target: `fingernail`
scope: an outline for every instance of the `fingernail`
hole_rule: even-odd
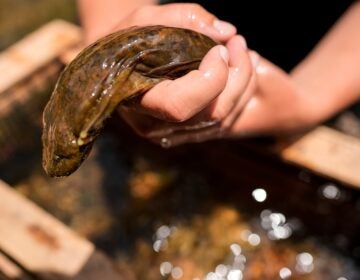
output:
[[[227,22],[216,19],[213,23],[213,27],[221,34],[227,35],[225,34],[231,34],[236,33],[236,27],[233,25]]]
[[[259,64],[260,58],[259,54],[253,51],[251,53],[250,51],[249,57],[250,55],[250,59],[254,69],[256,69],[257,68]]]
[[[227,48],[224,46],[220,45],[219,49],[219,53],[221,57],[224,61],[227,65],[228,64],[229,58],[229,54]]]
[[[237,35],[238,39],[239,37],[239,42],[244,49],[245,50],[247,50],[247,43],[244,37],[240,35]]]

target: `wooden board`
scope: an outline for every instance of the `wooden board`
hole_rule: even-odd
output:
[[[338,180],[343,183],[359,188],[360,188],[360,139],[346,135],[340,132],[325,126],[320,126],[313,130],[283,149],[279,152],[280,156],[285,160],[292,163],[306,168],[324,176]]]
[[[80,28],[73,24],[60,20],[54,20],[24,38],[0,54],[0,70],[1,74],[0,83],[0,93],[8,89],[15,84],[25,78],[30,76],[40,68],[47,64],[70,47],[78,43],[81,39],[81,35]]]
[[[0,248],[4,252],[28,271],[45,279],[89,279],[106,279],[110,280],[121,279],[130,279],[119,274],[113,266],[111,261],[103,254],[95,249],[93,244],[80,236],[52,216],[18,193],[4,182],[0,180]],[[10,273],[17,273],[15,267],[11,267],[7,265],[8,269],[13,271]]]
[[[69,276],[75,275],[83,266],[94,250],[94,246],[89,242],[77,235],[50,215],[28,200],[21,196],[14,190],[0,180],[0,248],[6,253],[15,259],[30,271],[41,271],[65,274]]]
[[[24,148],[31,148],[37,139],[34,139],[34,129],[40,126],[41,111],[50,95],[50,91],[64,65],[60,60],[60,55],[71,47],[78,45],[81,40],[81,29],[76,25],[60,20],[54,20],[35,31],[1,53],[0,54],[0,68],[1,72],[0,81],[0,163],[4,163],[7,160],[18,150]]]
[[[13,280],[29,280],[31,279],[18,265],[13,262],[6,256],[0,252],[0,276],[3,275],[7,278]]]

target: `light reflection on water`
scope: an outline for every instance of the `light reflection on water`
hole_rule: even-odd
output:
[[[78,231],[96,242],[98,246],[110,254],[117,256],[120,263],[135,273],[137,279],[199,279],[290,279],[298,277],[302,279],[353,279],[346,272],[354,268],[339,256],[328,253],[315,243],[307,242],[308,226],[317,233],[335,238],[326,240],[330,244],[344,249],[355,240],[349,233],[353,232],[352,223],[344,223],[343,206],[351,198],[344,189],[332,183],[321,182],[318,189],[305,185],[293,186],[292,181],[281,182],[265,176],[262,183],[247,170],[238,175],[236,170],[247,166],[221,160],[227,163],[221,171],[221,165],[209,170],[204,161],[177,159],[158,165],[154,165],[154,158],[146,159],[146,152],[139,150],[140,157],[132,155],[132,167],[128,169],[122,152],[111,152],[107,163],[103,160],[106,172],[101,174],[98,164],[90,159],[73,177],[50,184],[34,179],[34,189],[24,189],[25,193],[30,196],[38,203],[77,227]],[[314,260],[310,263],[303,261],[304,252],[310,254]],[[223,175],[225,171],[235,175],[228,179]],[[317,182],[310,174],[306,181]],[[97,155],[106,155],[106,150],[99,150]],[[114,145],[104,142],[103,147],[109,148]],[[243,180],[241,176],[249,174],[249,180]],[[269,269],[271,278],[262,273]],[[189,154],[193,157],[201,160],[202,156]],[[360,210],[354,206],[351,213],[355,213]],[[103,199],[99,208],[97,198]],[[78,199],[79,207],[75,206],[74,200]],[[105,218],[112,211],[111,220]],[[355,205],[360,196],[354,196]],[[55,197],[52,201],[47,200],[48,196]],[[212,176],[216,171],[222,176]],[[357,255],[356,246],[351,251]],[[145,258],[152,262],[144,263]],[[261,275],[253,278],[248,275]],[[118,170],[124,170],[123,176]],[[95,178],[96,173],[102,175]]]
[[[291,277],[292,273],[292,271],[288,268],[286,267],[284,267],[280,269],[279,273],[279,277],[282,279],[287,279]]]
[[[261,210],[261,212],[256,222],[261,226],[258,232],[248,229],[244,229],[240,232],[238,237],[252,246],[260,246],[262,241],[261,238],[267,238],[266,243],[283,240],[291,238],[292,234],[301,228],[301,222],[295,218],[293,224],[289,222],[284,213],[278,212],[274,212],[268,209]],[[248,249],[243,249],[239,243],[233,243],[229,245],[229,253],[232,257],[217,265],[214,270],[206,273],[201,277],[192,277],[192,280],[240,280],[244,279],[247,259],[246,256]],[[300,275],[311,274],[315,269],[316,260],[312,254],[308,252],[298,252],[295,258],[295,261],[292,267],[281,267],[278,272],[279,279],[289,279],[294,275]],[[177,227],[169,225],[161,225],[156,230],[154,236],[153,248],[155,252],[165,251],[171,244],[171,235],[176,231]],[[164,260],[160,265],[159,270],[161,276],[166,277],[170,276],[174,279],[181,279],[184,274],[184,268],[179,266],[175,266],[169,261]],[[338,200],[341,196],[341,191],[334,184],[327,184],[319,187],[319,192],[324,198],[332,200]],[[266,189],[260,188],[252,190],[252,196],[256,203],[263,203],[267,197]],[[348,280],[346,277],[340,276],[336,280]],[[266,232],[266,236],[262,231]]]
[[[253,190],[252,195],[254,199],[258,202],[263,202],[265,201],[267,197],[267,193],[264,189],[260,188],[256,188],[258,189]]]
[[[342,191],[341,191],[339,187],[332,183],[328,183],[321,186],[320,186],[319,190],[319,194],[321,198],[327,199],[331,201],[338,202],[343,202],[346,198],[346,193]]]
[[[313,257],[310,253],[304,252],[302,253],[301,253],[296,256],[296,264],[295,268],[298,273],[303,274],[311,273],[314,269],[314,261]]]

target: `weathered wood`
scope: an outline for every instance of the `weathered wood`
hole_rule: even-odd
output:
[[[15,259],[30,271],[41,271],[59,273],[70,276],[75,274],[79,271],[93,251],[94,247],[91,243],[81,238],[47,213],[28,200],[21,196],[3,182],[0,181],[0,248]]]
[[[8,89],[23,79],[32,75],[35,71],[44,66],[64,52],[64,50],[78,43],[81,38],[80,28],[73,24],[60,20],[54,20],[24,38],[0,54],[0,70],[1,74],[0,83],[0,93]]]
[[[0,93],[0,118],[6,116],[13,110],[14,106],[27,106],[33,101],[30,99],[36,98],[33,93],[41,92],[55,82],[60,71],[63,66],[60,62],[54,62],[49,64],[42,67],[35,72],[31,75],[22,81],[13,86],[7,90]]]
[[[16,264],[10,260],[10,259],[0,252],[0,276],[1,274],[5,277],[12,280],[30,280],[31,278],[27,276],[27,274]]]
[[[40,276],[45,279],[106,279],[110,280],[121,279],[126,279],[117,272],[108,258],[96,250],[92,243],[81,237],[59,221],[27,199],[19,194],[0,179],[0,249],[15,260],[23,267],[30,272]]]
[[[54,20],[35,31],[1,53],[0,54],[0,68],[1,72],[0,83],[0,163],[10,158],[13,153],[22,147],[29,148],[38,139],[34,140],[34,128],[39,126],[41,117],[41,112],[49,97],[50,92],[48,88],[55,83],[59,73],[64,65],[59,59],[62,53],[69,48],[78,44],[81,40],[81,35],[80,28],[73,24],[60,20]],[[28,137],[23,137],[25,133]]]
[[[321,175],[336,179],[346,184],[360,188],[360,139],[346,135],[336,130],[321,125],[286,147],[280,150],[279,155],[285,160],[294,164],[304,167]]]
[[[80,44],[75,46],[74,46],[65,50],[59,57],[59,60],[65,65],[70,63],[76,56],[84,47],[84,45]]]

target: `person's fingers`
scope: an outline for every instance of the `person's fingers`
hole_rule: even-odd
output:
[[[230,128],[231,126],[241,113],[243,108],[250,98],[254,90],[256,78],[254,68],[259,56],[254,52],[250,51],[249,56],[241,36],[236,36],[229,42],[228,47],[231,51],[229,54],[229,64],[231,64],[230,71],[225,88],[218,97],[214,99],[213,104],[193,116],[189,119],[176,124],[152,119],[153,118],[146,119],[147,117],[137,112],[133,112],[135,116],[128,118],[131,126],[141,135],[159,144],[165,141],[167,145],[178,145],[187,142],[198,142],[207,140],[211,138],[217,138],[227,133],[226,128]],[[132,108],[127,108],[128,112],[133,111]],[[159,98],[162,103],[164,99]],[[127,113],[125,117],[130,115]],[[149,99],[154,101],[154,98]],[[251,57],[252,61],[248,58]]]
[[[212,110],[210,119],[215,119],[221,121],[223,121],[237,105],[246,88],[252,74],[253,68],[248,55],[245,41],[243,37],[239,35],[235,36],[228,42],[227,47],[229,51],[230,58],[229,63],[230,67],[229,72],[227,83],[225,88],[223,91],[215,101],[213,105],[213,110]]]
[[[250,64],[249,63],[249,59],[247,56],[247,52],[248,50],[246,41],[244,37],[240,35],[237,35],[233,37],[226,43],[226,46],[229,51],[229,55],[230,57],[229,62],[229,66],[232,67],[236,68],[242,67],[244,63]]]
[[[122,117],[133,129],[137,134],[143,137],[147,138],[156,137],[156,135],[160,135],[159,137],[163,135],[168,135],[166,134],[172,133],[172,131],[170,123],[164,121],[138,112],[131,107],[123,106],[119,106],[117,109],[118,112]]]
[[[132,14],[129,23],[129,20],[121,22],[118,27],[122,28],[123,25],[130,26],[129,25],[148,25],[161,24],[169,26],[192,29],[193,30],[207,35],[215,40],[222,41],[226,41],[236,34],[236,27],[229,23],[218,19],[212,14],[199,5],[192,3],[175,3],[172,4],[148,6],[144,6],[136,11]]]
[[[232,111],[226,118],[223,122],[223,127],[226,128],[231,128],[234,123],[240,116],[243,112],[243,109],[249,101],[253,96],[256,90],[257,84],[257,80],[256,69],[259,62],[260,57],[257,53],[253,51],[249,51],[249,56],[251,64],[250,67],[252,68],[251,75],[251,76],[247,84],[245,89],[234,107]]]
[[[174,24],[179,24],[178,27],[182,27],[189,28],[202,33],[206,34],[211,37],[218,40],[223,41],[227,39],[236,34],[236,28],[231,24],[227,22],[219,20],[215,16],[204,9],[204,8],[197,4],[192,3],[192,4],[175,5],[172,7],[174,15],[177,15],[174,17],[175,21]]]
[[[259,96],[255,96],[250,99],[248,103],[244,106],[243,111],[241,117],[235,120],[231,129],[233,134],[237,136],[247,136],[256,135],[262,132],[267,131],[268,122],[272,120],[272,116],[268,114],[268,111],[264,110],[262,100]]]
[[[160,137],[149,138],[153,142],[160,145],[165,148],[168,148],[176,146],[187,143],[194,143],[203,142],[212,139],[216,139],[221,137],[220,124],[216,124],[212,126],[191,131],[184,130],[174,131],[173,133]]]
[[[143,107],[149,111],[151,115],[169,121],[178,122],[182,122],[190,118],[202,110],[212,102],[224,89],[227,81],[229,55],[226,47],[219,45],[211,49],[201,62],[198,70],[194,70],[182,77],[172,81],[168,80],[159,83],[145,94],[142,98],[140,102]]]
[[[271,63],[257,54],[255,51],[250,54],[257,65],[256,70],[256,94],[253,95],[244,107],[241,117],[236,120],[232,128],[235,135],[244,136],[264,134],[271,134],[276,133],[282,129],[290,130],[299,124],[293,120],[297,104],[294,100],[300,100],[297,96],[297,92],[293,85],[288,78],[287,74]]]
[[[176,124],[160,120],[156,118],[143,114],[136,112],[128,107],[121,106],[117,108],[119,113],[122,117],[134,130],[137,134],[143,137],[150,139],[154,142],[160,144],[162,138],[166,138],[171,139],[179,137],[185,140],[187,133],[189,136],[189,140],[197,137],[193,135],[199,132],[203,135],[205,130],[210,129],[213,131],[215,127],[219,128],[219,123],[215,121],[204,121],[204,115],[202,111],[197,115],[189,120],[181,123],[176,123]],[[177,139],[174,143],[178,143]]]

